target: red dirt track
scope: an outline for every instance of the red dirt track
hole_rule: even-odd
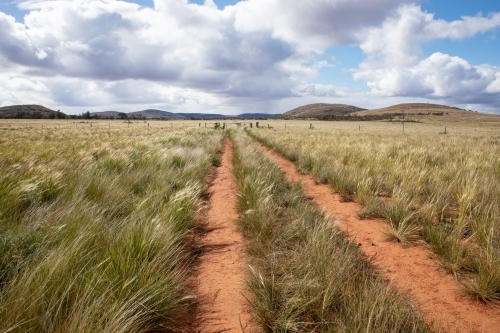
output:
[[[196,310],[195,322],[192,326],[195,332],[209,333],[222,332],[242,332],[241,327],[247,332],[253,332],[250,324],[251,320],[248,303],[243,295],[246,287],[245,281],[246,263],[243,238],[235,222],[239,216],[237,210],[237,186],[233,171],[232,159],[233,155],[231,142],[225,137],[223,144],[223,153],[221,157],[221,165],[217,170],[217,176],[209,188],[210,198],[208,213],[205,229],[207,233],[202,239],[200,244],[203,252],[198,259],[196,292],[199,303]]]
[[[290,182],[300,182],[307,196],[311,197],[314,204],[325,213],[340,221],[339,228],[346,232],[351,241],[356,242],[360,248],[368,257],[372,259],[372,263],[378,272],[399,290],[408,294],[421,311],[429,327],[444,332],[500,332],[500,308],[490,304],[485,304],[470,300],[462,294],[457,283],[452,276],[441,269],[437,260],[430,259],[433,255],[430,250],[422,246],[415,246],[404,248],[400,244],[383,241],[383,232],[385,228],[385,222],[378,220],[360,220],[357,213],[362,207],[357,203],[344,203],[340,201],[340,196],[332,191],[328,185],[317,184],[312,177],[299,173],[294,163],[280,156],[260,143],[255,144],[270,156],[285,173]]]

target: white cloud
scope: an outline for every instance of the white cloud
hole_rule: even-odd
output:
[[[110,0],[77,0],[73,1],[26,1],[19,6],[30,11],[21,25],[11,17],[0,13],[0,27],[3,35],[0,41],[0,57],[5,66],[20,68],[18,75],[74,78],[80,80],[81,88],[91,94],[94,90],[86,88],[92,80],[112,81],[142,80],[215,94],[229,98],[237,97],[251,99],[277,99],[295,96],[295,88],[314,77],[323,64],[316,64],[316,59],[324,48],[336,43],[345,43],[354,41],[354,32],[363,26],[380,23],[387,11],[399,4],[401,0],[377,0],[367,4],[361,0],[315,0],[293,3],[283,0],[253,0],[240,2],[219,11],[213,1],[206,1],[204,5],[189,4],[187,0],[155,0],[153,8],[143,8],[136,4]],[[72,96],[65,96],[66,102],[77,101]],[[96,100],[102,100],[99,90],[95,90]]]
[[[499,94],[500,80],[497,68],[488,65],[474,66],[462,59],[438,53],[426,59],[422,58],[421,43],[439,38],[460,39],[488,31],[500,25],[500,13],[484,16],[467,17],[453,22],[438,20],[407,0],[315,0],[291,2],[287,0],[247,0],[219,11],[212,0],[205,1],[204,5],[191,4],[186,0],[155,0],[153,9],[122,1],[106,0],[40,1],[25,1],[19,6],[29,11],[22,24],[0,12],[0,83],[0,101],[35,102],[59,108],[66,106],[77,109],[85,106],[96,107],[142,105],[153,104],[186,111],[192,107],[203,107],[207,110],[250,110],[272,108],[277,100],[303,98],[348,98],[354,91],[343,87],[311,83],[323,66],[331,66],[321,58],[325,49],[338,45],[359,45],[367,57],[354,74],[355,78],[366,81],[372,92],[381,96],[424,96],[428,98],[452,98],[457,95],[494,100],[492,95]]]
[[[388,12],[403,3],[411,2],[407,0],[379,0],[375,1],[355,0],[315,0],[290,2],[289,0],[252,0],[241,2],[229,10],[235,11],[235,27],[241,31],[272,31],[273,36],[302,47],[322,49],[337,44],[348,44],[356,42],[356,32],[362,28],[380,23],[384,19]]]
[[[355,78],[365,80],[375,94],[390,96],[421,96],[431,98],[462,98],[492,91],[491,84],[499,77],[500,69],[489,65],[473,66],[463,59],[440,53],[436,53],[412,66],[404,68],[365,69],[355,73]]]
[[[338,87],[333,85],[325,84],[318,84],[311,83],[305,84],[300,86],[295,89],[297,93],[302,96],[323,97],[346,97],[350,93],[350,89],[343,87]]]
[[[448,38],[456,40],[471,37],[479,33],[484,33],[500,26],[500,13],[492,13],[487,18],[480,15],[473,17],[465,16],[460,20],[449,22],[442,20],[431,20],[424,30],[424,34],[430,38]]]
[[[478,16],[474,17],[464,17],[458,21],[448,22],[441,20],[435,20],[433,15],[422,11],[420,7],[415,5],[403,5],[379,27],[369,28],[358,35],[362,41],[359,45],[368,58],[353,72],[354,79],[365,81],[373,94],[380,96],[393,96],[422,97],[441,100],[458,104],[471,103],[500,104],[500,98],[497,91],[497,81],[500,74],[500,69],[487,64],[474,66],[464,59],[437,52],[424,59],[422,55],[422,43],[439,38],[461,39],[485,32],[500,26],[500,13],[494,14],[487,17]]]

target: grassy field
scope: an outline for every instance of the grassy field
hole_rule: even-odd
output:
[[[276,122],[250,131],[251,135],[296,163],[303,172],[311,173],[318,182],[329,184],[347,200],[356,200],[365,207],[359,212],[361,217],[382,217],[388,221],[387,239],[409,244],[418,241],[424,241],[440,256],[444,268],[456,274],[465,291],[472,297],[482,300],[500,300],[500,204],[500,126],[494,123],[454,123],[450,126],[446,124],[353,122],[319,122],[307,124],[295,122]]]
[[[249,137],[240,131],[232,136],[235,143],[235,165],[240,191],[240,207],[243,217],[239,222],[245,235],[249,239],[248,250],[251,260],[249,285],[254,295],[252,303],[258,323],[264,332],[423,332],[427,330],[419,314],[407,300],[388,287],[388,283],[378,277],[363,258],[355,244],[349,242],[339,230],[333,227],[333,221],[325,218],[322,213],[308,204],[299,184],[291,185],[276,165],[253,145]]]
[[[260,128],[255,128],[256,121],[227,121],[235,149],[235,165],[238,181],[241,218],[238,222],[248,241],[247,251],[251,262],[249,285],[255,297],[250,300],[258,323],[264,332],[326,332],[335,331],[422,332],[427,330],[420,315],[407,299],[392,289],[376,274],[357,249],[338,229],[332,227],[334,223],[308,204],[299,185],[290,185],[276,166],[252,145],[252,136],[296,163],[301,171],[312,174],[318,182],[330,184],[346,200],[356,200],[364,206],[359,215],[366,218],[384,218],[387,222],[387,241],[399,241],[407,246],[425,242],[439,257],[444,268],[456,275],[463,288],[471,297],[485,301],[500,300],[500,125],[496,123],[395,123],[383,122],[259,121]],[[185,284],[190,272],[190,232],[210,167],[220,163],[218,154],[225,131],[213,129],[214,121],[145,121],[4,120],[0,124],[0,332],[142,332],[174,330],[185,322],[193,294]]]
[[[188,234],[193,226],[193,217],[210,165],[218,163],[218,153],[223,132],[203,129],[195,131],[179,126],[149,126],[145,123],[128,124],[117,122],[107,122],[76,124],[69,121],[8,121],[0,126],[0,305],[0,332],[148,332],[154,329],[174,329],[185,314],[185,308],[192,295],[185,287],[189,252]]]

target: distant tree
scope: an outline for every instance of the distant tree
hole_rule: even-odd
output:
[[[33,112],[32,114],[32,118],[35,119],[42,119],[43,117],[42,113],[40,112]]]
[[[51,119],[55,119],[56,117],[56,113],[51,112],[49,115],[50,120]]]
[[[59,119],[63,119],[65,118],[65,114],[61,113],[59,109],[56,114],[57,118]]]
[[[81,118],[84,119],[90,119],[90,112],[88,111],[86,112],[81,114]]]
[[[117,118],[120,119],[127,119],[128,117],[129,116],[125,113],[121,112],[117,114]]]

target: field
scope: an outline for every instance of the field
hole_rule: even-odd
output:
[[[446,133],[437,131],[438,125],[406,124],[404,131],[402,124],[375,125],[369,124],[356,128],[353,123],[335,128],[282,130],[276,131],[252,131],[252,135],[296,163],[301,171],[312,174],[318,182],[330,184],[346,201],[355,200],[362,204],[363,208],[359,213],[360,217],[370,217],[385,218],[388,223],[387,239],[407,243],[423,240],[439,255],[444,268],[457,275],[466,292],[481,300],[500,300],[500,207],[497,203],[500,199],[500,139],[498,127],[447,126]]]
[[[193,216],[199,199],[203,192],[203,183],[212,163],[216,162],[222,133],[210,130],[196,132],[174,129],[112,127],[62,127],[65,123],[41,122],[45,126],[9,128],[1,131],[0,160],[2,173],[0,177],[0,277],[0,332],[145,332],[157,327],[171,328],[177,320],[190,294],[182,283],[187,273],[188,248],[187,235],[193,227]]]
[[[218,330],[254,332],[387,332],[470,331],[479,323],[483,332],[493,332],[500,319],[495,303],[500,301],[500,129],[499,123],[454,123],[340,122],[265,120],[258,121],[225,121],[226,129],[214,129],[214,121],[146,121],[4,120],[0,125],[0,332],[210,332]],[[434,269],[428,271],[430,285],[435,270],[452,299],[446,307],[434,302],[431,311],[418,295],[427,293],[399,283],[398,264],[388,269],[383,250],[405,255],[405,266],[412,266],[412,254],[419,250]],[[222,239],[218,232],[234,225],[243,238]],[[453,317],[451,312],[460,305],[452,302],[464,303],[472,318]],[[359,234],[373,225],[380,238],[361,240]],[[448,321],[431,315],[432,310],[453,318]],[[218,305],[228,299],[237,300],[229,308]],[[233,250],[241,255],[222,257]],[[228,273],[239,276],[230,280]],[[367,250],[367,240],[374,246]],[[242,244],[236,249],[230,243]]]

